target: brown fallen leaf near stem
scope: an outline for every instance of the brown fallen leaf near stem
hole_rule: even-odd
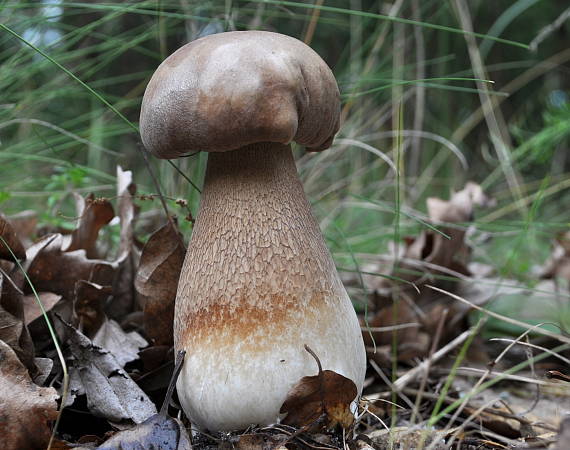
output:
[[[12,348],[20,360],[30,371],[34,377],[36,369],[34,362],[34,346],[29,332],[25,323],[24,305],[22,300],[23,296],[19,285],[6,274],[0,272],[0,339]]]
[[[68,252],[81,249],[85,250],[87,258],[92,259],[96,259],[99,257],[96,243],[100,230],[114,218],[114,211],[112,206],[108,199],[95,198],[94,194],[90,194],[85,198],[75,192],[74,195],[76,206],[76,211],[78,218],[76,228],[62,246],[63,251]]]
[[[22,260],[26,258],[26,253],[24,247],[11,223],[4,215],[0,213],[0,238],[0,259],[11,261],[14,261],[14,255],[18,260]]]
[[[333,429],[340,425],[343,429],[347,429],[354,423],[354,414],[351,410],[350,406],[357,396],[357,388],[353,381],[331,370],[323,370],[320,361],[317,356],[306,344],[305,349],[315,358],[318,368],[318,374],[314,376],[305,376],[294,386],[290,390],[280,410],[280,414],[287,414],[281,423],[301,428],[305,428],[309,431],[316,431],[322,429]]]
[[[157,345],[172,345],[173,337],[174,305],[180,273],[186,251],[181,234],[171,221],[169,221],[151,236],[143,249],[135,281],[135,286],[138,292],[145,297],[144,308],[144,327],[148,337]]]
[[[51,388],[40,387],[34,384],[28,374],[27,370],[22,364],[12,349],[4,342],[0,340],[0,425],[1,447],[5,450],[25,450],[45,449],[49,441],[51,434],[50,424],[57,418],[57,403],[58,395],[55,389]]]

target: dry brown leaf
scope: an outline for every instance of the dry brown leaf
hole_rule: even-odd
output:
[[[20,360],[30,371],[34,376],[36,369],[34,362],[34,348],[30,334],[24,320],[24,310],[20,288],[9,276],[0,272],[0,339],[13,349]]]
[[[28,374],[27,369],[23,366],[14,352],[5,342],[0,341],[0,432],[2,443],[2,448],[6,450],[25,450],[45,449],[51,435],[50,422],[57,418],[57,403],[58,395],[55,389],[39,387],[33,383]]]
[[[174,304],[180,273],[186,252],[181,234],[169,220],[165,225],[153,234],[149,239],[143,250],[135,281],[135,286],[138,292],[145,297],[144,314],[144,325],[146,334],[156,345],[171,345],[173,341]]]
[[[321,364],[318,358],[306,345],[306,350],[316,359],[318,367],[318,374],[314,376],[305,376],[288,392],[287,397],[280,409],[280,413],[288,415],[282,420],[283,424],[299,427],[305,427],[313,432],[323,428],[332,429],[339,425],[345,429],[349,428],[354,421],[354,415],[350,407],[358,393],[357,388],[353,381],[331,370],[322,370]]]
[[[148,397],[129,376],[114,356],[107,350],[96,345],[88,338],[70,325],[62,321],[69,332],[69,341],[71,352],[74,357],[73,366],[70,371],[70,384],[70,403],[75,396],[85,394],[88,408],[92,414],[114,422],[119,422],[125,420],[131,420],[136,423],[142,423],[156,412],[156,407]]]
[[[92,341],[96,345],[110,351],[118,363],[120,367],[124,367],[127,363],[139,359],[138,353],[140,349],[149,345],[141,335],[135,331],[125,332],[115,320],[106,320],[96,333]]]
[[[0,259],[11,261],[14,261],[13,253],[17,259],[22,260],[26,258],[26,253],[22,243],[18,237],[14,228],[7,218],[2,214],[0,212],[0,238]]]
[[[74,193],[77,215],[79,217],[76,229],[71,234],[68,241],[63,246],[63,251],[68,252],[81,249],[85,250],[87,258],[92,259],[98,258],[96,242],[101,228],[110,222],[114,216],[114,211],[110,202],[106,199],[96,198],[91,194],[84,198],[78,194]]]
[[[59,233],[45,238],[27,250],[28,258],[26,266],[28,275],[37,291],[47,291],[62,295],[65,299],[73,300],[75,291],[75,283],[79,280],[89,281],[100,285],[107,286],[112,284],[115,275],[116,265],[106,261],[87,259],[84,249],[68,252],[62,252],[63,237]]]

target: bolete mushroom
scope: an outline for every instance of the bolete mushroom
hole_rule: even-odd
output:
[[[186,358],[177,386],[181,404],[194,425],[211,430],[235,430],[254,424],[269,424],[278,421],[280,408],[292,386],[302,377],[315,374],[315,361],[303,348],[307,344],[320,359],[323,368],[334,371],[352,380],[361,394],[365,371],[365,352],[358,320],[304,193],[289,144],[294,141],[314,151],[327,149],[339,127],[339,91],[331,70],[312,49],[296,39],[272,32],[246,31],[210,35],[187,44],[168,57],[155,72],[144,94],[140,119],[141,137],[146,148],[159,158],[175,158],[197,150],[210,151],[199,211],[180,277],[176,300],[174,330],[176,350],[186,350]]]

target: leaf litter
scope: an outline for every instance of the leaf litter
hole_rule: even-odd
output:
[[[370,363],[363,398],[356,404],[356,388],[353,382],[322,366],[316,354],[317,375],[303,377],[291,390],[282,407],[282,423],[231,433],[186,432],[190,427],[172,394],[176,377],[171,326],[177,282],[185,253],[184,239],[172,217],[164,225],[149,230],[145,245],[137,237],[138,202],[153,197],[138,196],[131,172],[118,168],[116,211],[110,199],[73,195],[77,215],[73,232],[41,234],[36,214],[25,211],[14,217],[0,216],[0,423],[4,449],[46,448],[62,397],[62,368],[35,295],[15,262],[19,261],[33,284],[49,320],[53,323],[71,372],[70,390],[53,448],[166,448],[179,449],[198,448],[278,449],[307,448],[446,448],[454,442],[462,448],[545,448],[568,431],[562,416],[570,407],[566,378],[568,367],[557,358],[536,358],[557,344],[552,337],[531,338],[528,332],[510,343],[484,340],[477,335],[461,358],[461,368],[453,365],[472,332],[473,307],[486,308],[491,300],[500,296],[539,296],[516,281],[497,277],[492,268],[474,262],[475,209],[493,206],[493,201],[473,182],[447,199],[427,198],[428,224],[420,233],[393,244],[391,254],[380,255],[363,270],[369,313],[361,320]],[[551,259],[535,272],[545,280],[540,295],[559,299],[560,290],[567,290],[569,250],[567,234],[556,237]],[[100,239],[103,232],[114,223],[120,227],[117,249]],[[508,376],[511,367],[526,363],[527,369]],[[434,413],[453,407],[448,414],[434,421]],[[489,378],[494,386],[474,391]],[[358,286],[358,279],[345,279],[346,285]],[[386,279],[368,275],[380,272],[389,275]],[[445,291],[466,300],[458,303]],[[544,380],[545,372],[560,375]]]

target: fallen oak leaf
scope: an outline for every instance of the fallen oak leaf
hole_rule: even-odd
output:
[[[174,306],[179,277],[186,251],[181,234],[175,226],[175,221],[168,221],[165,225],[155,232],[144,246],[135,280],[135,288],[145,298],[144,307],[144,327],[148,337],[158,345],[173,345],[173,336]]]
[[[71,325],[59,318],[69,332],[69,344],[74,360],[71,372],[72,395],[86,395],[88,408],[94,415],[105,418],[113,422],[119,422],[123,420],[131,420],[136,423],[140,423],[144,421],[156,412],[156,407],[146,395],[122,368],[114,356],[107,350],[96,345],[88,338]]]
[[[50,422],[57,418],[57,404],[58,394],[54,388],[46,388],[35,385],[30,378],[27,370],[18,359],[14,351],[4,342],[0,340],[0,436],[2,436],[2,448],[6,450],[37,449],[43,449],[47,446],[51,435]]]
[[[306,344],[305,349],[316,361],[318,368],[318,374],[314,376],[305,376],[294,386],[290,389],[284,402],[280,409],[281,414],[288,414],[280,423],[314,431],[322,428],[333,429],[339,425],[346,430],[354,423],[354,414],[351,410],[350,405],[356,398],[358,394],[357,388],[353,381],[331,370],[323,370],[319,358]]]

